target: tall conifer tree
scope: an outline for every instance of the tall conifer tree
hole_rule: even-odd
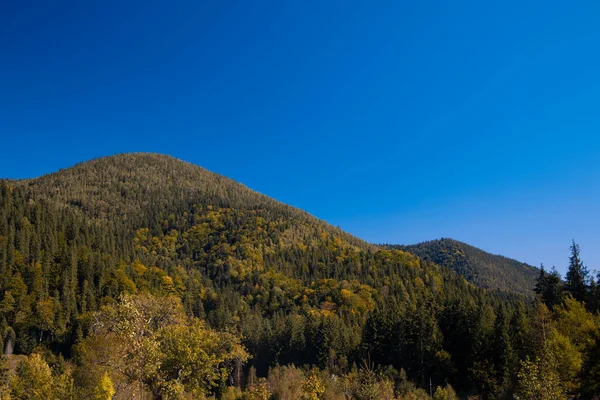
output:
[[[588,296],[588,271],[581,260],[580,255],[580,249],[578,243],[577,245],[573,239],[572,246],[570,247],[571,253],[569,268],[566,277],[566,289],[577,301],[586,301]]]

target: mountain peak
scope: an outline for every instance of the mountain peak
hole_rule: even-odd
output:
[[[272,210],[283,218],[297,218],[317,224],[327,230],[343,236],[355,245],[365,248],[371,245],[324,222],[299,209],[287,205],[251,189],[244,185],[226,177],[209,171],[202,167],[167,155],[154,153],[122,153],[114,155],[92,159],[38,178],[9,182],[25,189],[31,198],[42,199],[56,204],[61,207],[75,208],[92,218],[106,220],[117,218],[137,221],[144,226],[156,223],[157,217],[165,218],[172,214],[181,215],[191,212],[197,206],[253,210],[262,209]]]
[[[145,213],[150,208],[162,207],[166,210],[175,207],[178,211],[185,212],[194,204],[204,204],[222,207],[252,208],[274,206],[292,209],[280,203],[224,176],[211,172],[199,166],[180,160],[168,155],[152,153],[124,153],[93,159],[37,178],[13,182],[13,184],[26,187],[29,192],[53,202],[79,207],[90,216],[103,218],[110,214],[125,218],[134,214]]]

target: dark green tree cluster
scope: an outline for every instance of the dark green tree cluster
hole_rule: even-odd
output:
[[[444,238],[406,246],[387,246],[412,253],[426,260],[451,269],[463,276],[469,281],[481,287],[492,290],[497,289],[530,296],[538,271],[534,267],[503,256],[491,254],[469,245],[449,238]]]
[[[565,296],[570,296],[576,300],[585,303],[588,310],[596,313],[600,311],[600,292],[598,284],[600,281],[600,271],[595,279],[590,274],[587,267],[583,263],[581,259],[579,245],[573,241],[570,250],[569,264],[564,283],[558,272],[553,268],[550,273],[546,272],[542,265],[534,291],[551,310],[564,301]]]

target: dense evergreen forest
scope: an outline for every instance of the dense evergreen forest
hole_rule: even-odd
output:
[[[540,270],[526,264],[498,255],[490,254],[467,244],[447,238],[407,246],[388,246],[390,247],[410,252],[424,259],[445,267],[451,268],[470,282],[487,289],[496,289],[513,292],[530,297]],[[506,279],[507,275],[511,279]]]
[[[0,399],[401,399],[510,399],[591,399],[600,395],[600,290],[582,261],[577,243],[571,243],[569,272],[564,279],[554,271],[537,270],[508,260],[506,266],[452,240],[416,249],[371,245],[300,211],[255,192],[231,180],[170,157],[151,154],[127,154],[90,161],[34,180],[0,181],[0,330],[3,355],[0,361]],[[466,261],[449,261],[449,257],[466,257]]]

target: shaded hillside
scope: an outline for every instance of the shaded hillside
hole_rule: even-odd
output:
[[[469,245],[452,239],[444,238],[406,246],[391,246],[414,254],[424,259],[454,270],[470,282],[487,289],[498,289],[526,295],[531,295],[539,273],[538,269],[529,265],[503,256],[491,254]]]

